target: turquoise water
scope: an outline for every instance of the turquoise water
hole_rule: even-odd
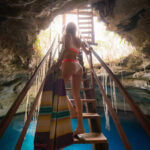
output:
[[[141,126],[138,122],[137,120],[133,119],[133,117],[129,117],[129,115],[122,115],[124,116],[120,119],[121,121],[121,123],[126,133],[131,145],[133,150],[150,150],[150,139],[145,133]],[[14,150],[17,140],[22,129],[24,123],[23,118],[24,120],[24,116],[22,115],[19,115],[15,116],[9,127],[4,135],[0,140],[0,150]],[[111,130],[109,131],[105,129],[105,119],[103,115],[101,115],[101,122],[102,130],[105,136],[107,137],[109,145],[109,150],[124,150],[124,147],[118,134],[111,118],[110,119],[110,126]],[[33,144],[34,134],[35,130],[35,126],[36,122],[34,121],[32,121],[28,130],[28,132],[26,136],[21,150],[32,150],[34,149]],[[90,144],[75,144],[65,148],[65,150],[92,150],[92,145]],[[85,131],[88,132],[89,132],[88,121],[87,119],[84,119],[84,123]],[[77,121],[76,119],[72,119],[72,121],[73,131],[76,127]]]

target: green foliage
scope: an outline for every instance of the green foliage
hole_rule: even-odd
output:
[[[37,54],[41,56],[42,54],[42,47],[41,47],[39,35],[38,35],[36,40],[34,44],[34,49],[36,53],[39,53]]]
[[[37,38],[34,44],[34,49],[37,54],[38,52],[38,55],[43,56],[43,55],[47,50],[48,45],[49,47],[51,35],[50,33],[50,29],[49,28],[45,30],[42,30],[37,36]]]

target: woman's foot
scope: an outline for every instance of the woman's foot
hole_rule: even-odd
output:
[[[76,135],[84,133],[84,128],[78,128],[73,132],[73,136],[77,136]]]

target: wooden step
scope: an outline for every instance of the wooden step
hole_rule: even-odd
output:
[[[88,78],[85,78],[84,80],[82,77],[82,81],[86,81],[91,79]],[[67,80],[71,82],[73,80],[71,79]]]
[[[80,22],[77,24],[82,25],[90,25],[88,24],[92,25],[92,22],[90,21],[86,22]]]
[[[88,90],[92,90],[94,88],[80,88],[80,90],[82,90],[83,92],[83,90],[87,91]],[[72,90],[72,88],[66,88],[66,90]]]
[[[89,45],[92,45],[97,46],[98,44],[99,43],[88,42]]]
[[[92,37],[90,36],[81,36],[82,39],[87,39],[92,40]]]
[[[92,34],[92,31],[83,31],[85,32],[81,32],[81,34]]]
[[[79,16],[78,19],[81,20],[91,20],[92,19],[92,15],[91,17],[83,17]]]
[[[92,31],[92,27],[91,26],[89,27],[79,27],[79,29],[91,29]]]
[[[80,11],[79,13],[78,11],[78,15],[92,15],[92,12],[87,12],[89,11],[85,12],[87,11]]]
[[[74,144],[79,144],[84,143],[82,144],[87,143],[92,143],[90,144],[95,143],[107,143],[107,138],[101,133],[82,133],[84,134],[80,134],[78,135],[80,139],[74,138]]]
[[[82,7],[78,10],[92,10],[92,7]]]
[[[97,113],[84,113],[82,114],[84,119],[88,119],[99,118],[101,116]],[[77,118],[77,116],[70,116],[73,118]]]
[[[92,102],[96,102],[96,99],[82,99],[80,100],[84,103]],[[73,99],[69,99],[73,102],[75,100]]]

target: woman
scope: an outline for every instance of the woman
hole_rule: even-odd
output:
[[[90,54],[88,53],[91,52],[85,49],[84,45],[78,37],[76,37],[76,27],[74,23],[69,23],[66,28],[66,33],[63,38],[64,50],[59,60],[60,61],[62,62],[62,74],[65,84],[66,84],[71,76],[72,80],[71,84],[72,88],[72,94],[75,101],[75,104],[76,110],[73,106],[70,100],[68,98],[68,104],[71,116],[72,116],[76,115],[78,119],[77,127],[73,134],[75,137],[78,134],[84,133],[83,121],[82,112],[82,105],[80,97],[80,87],[82,76],[82,68],[78,61],[77,62],[77,57],[80,47],[86,54]]]

